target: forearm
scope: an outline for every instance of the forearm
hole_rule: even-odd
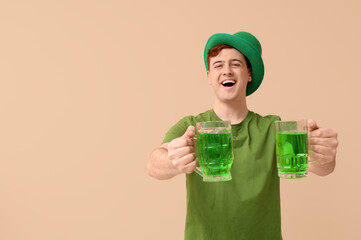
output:
[[[148,162],[148,175],[160,180],[164,180],[169,179],[179,174],[178,170],[172,165],[170,160],[168,158],[168,150],[163,146],[167,146],[166,145],[162,145],[162,146],[156,149],[151,153],[150,158]]]
[[[309,172],[311,172],[319,176],[324,176],[328,175],[334,171],[335,167],[335,161],[331,161],[333,162],[330,162],[322,164],[316,164],[312,162],[309,162],[309,166],[308,168]]]

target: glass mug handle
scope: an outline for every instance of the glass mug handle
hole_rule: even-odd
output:
[[[193,137],[195,149],[195,155],[198,160],[199,160],[198,155],[199,157],[198,152],[197,141],[197,137],[195,137],[197,136]],[[198,168],[198,162],[197,165],[195,169],[194,170],[196,173],[202,177],[204,176],[200,168],[199,166]]]
[[[194,170],[196,173],[202,177],[203,177],[203,174],[200,168],[197,166]]]

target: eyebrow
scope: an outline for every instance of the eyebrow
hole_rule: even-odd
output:
[[[231,59],[231,62],[236,61],[240,62],[241,64],[242,62],[242,61],[238,59]],[[223,61],[219,61],[221,60],[215,62],[211,65],[215,65],[217,63],[223,63]]]

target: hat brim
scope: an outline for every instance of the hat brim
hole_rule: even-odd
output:
[[[252,81],[247,83],[246,96],[250,95],[258,89],[262,82],[264,75],[264,64],[261,56],[256,48],[252,44],[245,40],[237,36],[223,33],[218,33],[213,35],[208,39],[204,52],[204,59],[207,71],[210,69],[207,62],[208,51],[214,47],[221,44],[225,44],[233,47],[241,52],[250,61],[252,68]]]

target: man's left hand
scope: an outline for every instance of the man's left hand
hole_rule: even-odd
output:
[[[314,173],[320,176],[324,176],[332,173],[335,167],[336,155],[338,144],[337,133],[331,129],[327,128],[319,127],[314,120],[310,119],[307,121],[308,127],[308,131],[309,153],[309,171]]]

